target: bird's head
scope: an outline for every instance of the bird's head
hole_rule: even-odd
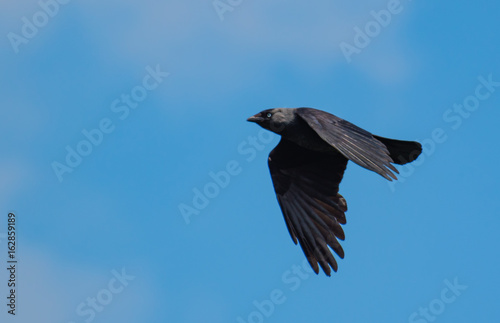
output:
[[[294,112],[295,109],[285,108],[275,108],[262,111],[255,115],[247,119],[247,121],[256,123],[265,129],[266,129],[278,134],[282,134],[286,127],[295,119]]]

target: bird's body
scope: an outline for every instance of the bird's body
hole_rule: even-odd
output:
[[[322,139],[312,128],[308,126],[306,122],[300,118],[296,118],[298,119],[290,126],[288,126],[286,131],[281,134],[282,138],[292,142],[306,149],[315,151],[328,153],[329,152],[337,152],[337,150],[329,144]]]
[[[269,155],[268,161],[274,188],[290,234],[294,243],[298,241],[315,273],[319,272],[318,263],[326,274],[330,275],[330,267],[337,271],[337,264],[328,246],[342,259],[344,252],[337,239],[344,240],[345,236],[341,225],[346,223],[345,214],[347,207],[346,201],[338,192],[339,188],[348,160],[377,173],[389,180],[395,179],[398,172],[391,163],[404,164],[417,158],[421,151],[421,145],[416,142],[395,140],[376,136],[344,120],[326,112],[310,108],[278,108],[263,111],[247,119],[282,136],[280,142]]]

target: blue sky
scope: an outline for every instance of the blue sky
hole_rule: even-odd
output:
[[[497,127],[500,116],[500,74],[497,2],[378,1],[219,1],[185,1],[30,1],[0,3],[0,89],[0,261],[7,266],[7,213],[14,212],[17,218],[17,317],[8,314],[6,304],[0,304],[1,322],[311,322],[493,322],[500,314],[494,303],[500,285],[497,235],[500,224],[496,182],[499,157]],[[330,277],[310,273],[300,248],[292,243],[275,198],[267,166],[267,156],[279,139],[244,119],[266,108],[308,106],[325,110],[381,136],[422,141],[425,152],[412,166],[400,167],[400,180],[394,184],[350,162],[339,190],[348,204],[344,260],[339,260],[339,271]],[[0,296],[6,303],[8,271],[0,270]],[[182,204],[197,210],[186,218],[181,212]],[[193,202],[198,190],[211,197]]]

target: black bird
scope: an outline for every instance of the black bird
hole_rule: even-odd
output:
[[[328,277],[332,270],[337,271],[337,263],[328,246],[342,259],[345,253],[337,239],[344,240],[345,236],[341,225],[346,223],[345,213],[347,209],[346,200],[337,192],[349,159],[368,170],[374,171],[390,181],[396,178],[397,169],[390,163],[403,165],[414,160],[420,155],[422,148],[419,142],[395,140],[374,135],[358,127],[351,123],[324,111],[310,108],[276,108],[262,111],[246,120],[254,122],[266,129],[281,135],[280,143],[270,152],[268,163],[276,195],[290,235],[295,244],[299,243],[308,261],[315,273],[319,273],[318,263]]]

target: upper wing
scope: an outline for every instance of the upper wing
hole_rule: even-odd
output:
[[[298,108],[296,112],[322,139],[342,153],[345,157],[363,167],[373,171],[379,174],[388,180],[397,179],[394,173],[399,173],[395,167],[391,164],[393,161],[386,146],[378,140],[370,133],[362,129],[347,121],[326,112],[309,108]]]
[[[273,183],[279,204],[283,213],[288,230],[295,244],[299,241],[301,247],[308,261],[315,272],[319,272],[318,263],[329,277],[331,272],[330,267],[337,271],[337,264],[328,246],[332,248],[340,258],[344,258],[344,252],[337,239],[344,240],[345,236],[340,224],[346,224],[345,213],[347,206],[345,200],[338,192],[338,187],[346,167],[348,160],[340,154],[327,154],[308,150],[282,138],[280,142],[270,154],[268,162]]]

